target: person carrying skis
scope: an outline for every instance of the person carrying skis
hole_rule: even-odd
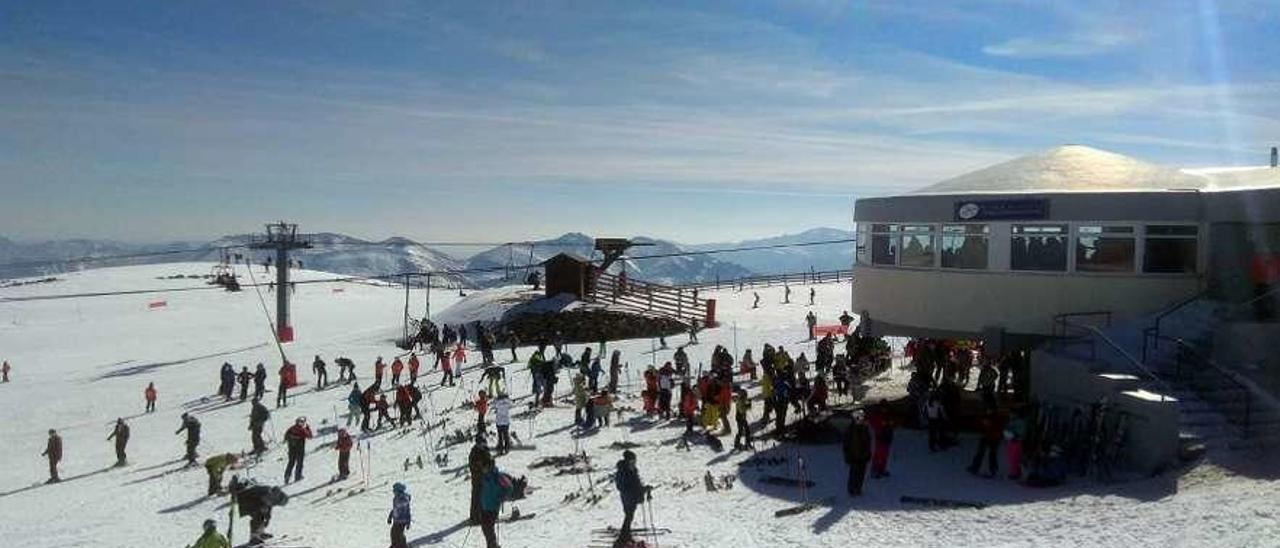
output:
[[[257,366],[253,377],[254,383],[254,400],[261,400],[265,393],[265,382],[267,378],[267,372],[263,363],[260,362]]]
[[[150,413],[155,411],[155,406],[158,394],[153,382],[150,382],[144,391],[144,398],[146,403],[145,408],[145,413]]]
[[[387,516],[387,523],[391,525],[390,536],[391,543],[390,548],[409,548],[405,533],[411,524],[411,498],[407,491],[407,487],[403,483],[397,482],[392,486],[393,492],[392,508]]]
[[[335,449],[338,453],[338,480],[346,479],[349,475],[349,457],[354,444],[353,439],[345,428],[339,428],[335,445]]]
[[[250,541],[247,546],[261,546],[273,536],[266,531],[271,519],[273,507],[286,505],[288,501],[288,495],[277,486],[255,485],[249,482],[242,482],[234,475],[228,487],[238,507],[239,514],[250,516]]]
[[[231,545],[223,535],[217,531],[217,525],[214,519],[208,519],[203,522],[203,531],[200,537],[193,543],[186,548],[231,548]]]
[[[481,529],[486,541],[486,548],[499,548],[496,527],[497,518],[503,502],[512,491],[512,484],[499,470],[494,462],[490,460],[482,478],[481,497]]]
[[[511,422],[510,409],[512,403],[505,392],[499,392],[493,403],[494,417],[494,423],[497,429],[497,445],[496,450],[499,455],[504,455],[508,453],[510,449],[510,439],[509,430]]]
[[[247,366],[244,366],[241,372],[236,376],[240,389],[239,399],[242,403],[247,399],[248,391],[248,387],[254,375],[248,370]]]
[[[396,386],[399,385],[400,377],[403,372],[405,366],[399,357],[395,357],[390,367],[392,374],[392,386]]]
[[[186,450],[185,457],[188,466],[192,466],[196,464],[196,449],[200,442],[200,435],[201,425],[199,421],[188,413],[181,414],[182,423],[179,429],[175,431],[175,435],[186,433],[186,440],[185,444]]]
[[[844,459],[849,468],[849,476],[847,484],[848,495],[855,497],[861,495],[865,479],[868,461],[871,457],[871,432],[861,413],[855,413],[853,422],[846,432],[842,446]]]
[[[61,438],[54,429],[50,429],[45,451],[41,455],[47,457],[50,477],[45,483],[57,483],[61,481],[58,472],[58,465],[63,455],[63,447]]]
[[[328,384],[327,373],[327,364],[321,359],[319,355],[315,355],[312,368],[317,378],[317,389],[323,389]]]
[[[410,384],[415,384],[419,374],[421,363],[415,352],[411,352],[407,365],[408,367],[410,378]]]
[[[284,437],[288,450],[288,460],[285,472],[285,483],[289,484],[291,473],[294,481],[301,481],[303,477],[303,468],[306,449],[306,440],[314,437],[305,417],[298,417],[293,425],[285,432]]]
[[[639,475],[636,463],[637,458],[634,452],[630,450],[624,450],[622,459],[616,463],[615,485],[619,493],[624,514],[623,521],[620,527],[616,546],[619,546],[631,541],[631,528],[636,508],[650,495],[652,488],[643,484]]]
[[[265,427],[270,418],[270,411],[260,401],[256,400],[252,404],[249,426],[251,437],[252,449],[251,453],[255,455],[263,453],[267,450],[267,445],[262,435]]]
[[[205,459],[205,466],[208,477],[208,485],[207,496],[213,496],[222,493],[222,477],[226,469],[235,465],[238,461],[238,456],[231,453],[225,453]]]
[[[130,435],[130,428],[125,422],[123,418],[118,418],[112,431],[107,440],[115,440],[114,446],[117,460],[114,466],[119,467],[125,466],[127,463],[126,449]]]

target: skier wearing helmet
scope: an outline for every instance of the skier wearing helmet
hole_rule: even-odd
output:
[[[393,497],[392,508],[388,514],[387,523],[391,525],[390,535],[391,541],[390,548],[408,548],[405,532],[411,525],[411,509],[410,505],[411,499],[404,484],[398,482],[393,485]]]
[[[203,522],[203,531],[200,537],[188,548],[230,548],[230,543],[222,534],[217,531],[217,523],[212,519],[208,519]]]

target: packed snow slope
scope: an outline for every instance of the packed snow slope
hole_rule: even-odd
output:
[[[575,436],[571,406],[561,406],[515,422],[513,429],[532,448],[497,458],[501,470],[527,477],[534,490],[515,505],[532,519],[500,525],[503,547],[587,547],[594,529],[620,522],[620,504],[608,478],[619,455],[614,442],[637,443],[640,474],[654,489],[654,523],[673,532],[658,538],[660,546],[734,547],[753,546],[1273,546],[1280,542],[1276,483],[1209,464],[1142,481],[1106,486],[1082,480],[1057,489],[1033,490],[1008,481],[974,478],[962,471],[974,443],[966,437],[959,449],[931,455],[918,432],[899,431],[887,479],[868,480],[866,496],[852,500],[842,494],[845,474],[837,446],[778,446],[758,440],[759,456],[788,458],[786,465],[753,466],[750,453],[716,452],[701,442],[680,449],[682,425],[661,423],[627,411],[613,426]],[[204,468],[182,469],[183,438],[175,435],[181,411],[193,411],[204,425],[200,456],[248,450],[247,403],[222,404],[214,398],[218,368],[226,360],[238,368],[263,361],[273,375],[280,361],[256,292],[228,293],[218,290],[54,300],[6,301],[1,299],[153,288],[200,288],[202,281],[157,278],[207,272],[210,264],[172,264],[105,269],[67,275],[65,281],[0,289],[0,357],[13,363],[12,382],[0,386],[0,537],[6,547],[181,547],[193,542],[207,517],[226,527],[226,498],[206,499]],[[405,482],[414,496],[411,546],[482,546],[480,531],[460,526],[468,508],[467,443],[437,450],[443,429],[382,432],[361,442],[370,467],[362,470],[353,457],[353,478],[329,486],[337,455],[327,447],[348,387],[315,392],[309,384],[296,390],[288,408],[272,411],[276,441],[295,416],[308,416],[318,435],[308,446],[305,480],[285,487],[293,499],[276,512],[270,529],[297,544],[321,548],[386,547],[391,482]],[[337,379],[333,358],[344,355],[356,361],[361,379],[370,379],[375,357],[392,357],[404,310],[404,290],[375,284],[299,284],[293,306],[298,341],[284,346],[306,385],[313,377],[308,364],[317,353],[330,363],[330,378]],[[693,363],[705,362],[716,343],[737,352],[769,342],[812,354],[813,345],[804,340],[802,317],[808,310],[806,288],[797,286],[792,304],[780,304],[782,289],[760,289],[762,306],[751,310],[752,292],[715,291],[723,326],[705,332],[689,350]],[[672,349],[653,351],[650,339],[610,343],[628,364],[620,407],[638,409],[638,377],[644,366],[668,360],[681,337],[671,339]],[[445,419],[448,432],[475,424],[472,412],[459,406],[476,387],[477,373],[468,369],[459,385],[429,391],[425,414]],[[595,466],[589,477],[528,467],[535,459],[585,450]],[[43,486],[47,468],[41,454],[49,427],[59,429],[65,445],[61,484]],[[822,323],[832,323],[848,301],[848,285],[819,285],[815,310]],[[284,448],[274,442],[261,464],[234,472],[271,484],[282,484]],[[116,470],[108,433],[115,417],[126,417],[133,428],[128,467]],[[800,456],[818,485],[806,493],[759,483],[762,474],[793,475]],[[970,500],[990,504],[983,510],[916,507],[899,503],[902,495]],[[522,398],[530,388],[521,363],[508,366],[511,394]],[[799,503],[803,497],[822,503],[816,510],[776,519],[773,512]],[[712,493],[702,487],[702,476],[736,477],[733,489]],[[159,388],[159,411],[144,415],[142,390],[151,381]],[[872,392],[898,390],[906,373],[895,367]],[[437,290],[430,295],[433,313],[457,299],[456,292]],[[410,296],[411,313],[421,314],[427,295],[416,289]],[[247,538],[247,519],[239,519],[234,533],[237,544]],[[325,280],[330,274],[303,271],[299,280]],[[586,494],[592,483],[600,501],[565,495]],[[365,477],[370,490],[347,496]],[[434,387],[440,375],[431,372],[424,380]],[[403,465],[424,456],[424,468]],[[447,465],[436,466],[436,453],[447,456]],[[168,306],[148,308],[157,299]]]

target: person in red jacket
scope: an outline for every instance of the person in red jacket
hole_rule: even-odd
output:
[[[828,401],[829,392],[826,380],[824,376],[818,376],[815,380],[814,385],[807,404],[809,412],[812,415],[825,410],[828,408],[827,399]]]
[[[656,403],[658,392],[658,375],[656,370],[651,366],[644,371],[645,390],[642,394],[643,402],[643,407],[645,415],[651,415],[657,413],[657,407]]]
[[[1003,437],[1004,425],[1003,419],[995,408],[991,407],[978,421],[978,430],[979,436],[977,450],[967,470],[972,474],[977,475],[985,453],[988,463],[988,477],[994,477],[998,471],[998,451]]]
[[[379,416],[375,430],[380,430],[384,420],[391,425],[395,424],[388,413],[389,405],[385,394],[380,394],[375,406]]]
[[[872,410],[868,417],[867,422],[870,427],[874,437],[872,459],[872,478],[880,478],[888,476],[887,464],[893,440],[896,423],[889,410],[887,401],[882,399]]]
[[[697,410],[697,394],[686,378],[681,384],[680,397],[679,412],[686,422],[686,434],[693,434],[693,428],[694,420]]]
[[[475,409],[477,413],[477,431],[481,434],[483,434],[485,430],[485,417],[487,412],[489,399],[485,390],[479,390],[477,398],[475,402]]]
[[[294,481],[300,481],[303,477],[303,461],[305,456],[306,440],[314,437],[305,417],[299,417],[291,427],[285,432],[284,436],[288,449],[288,460],[285,472],[285,484],[289,483],[291,474]]]
[[[408,363],[410,378],[410,384],[415,384],[419,374],[420,366],[420,361],[416,354],[417,353],[411,353]]]
[[[400,377],[404,369],[404,363],[398,357],[393,360],[391,365],[392,379],[392,385],[395,386],[399,385]]]
[[[353,439],[345,428],[339,428],[335,448],[338,453],[338,473],[337,480],[346,479],[349,475],[349,461],[350,453],[353,447]]]
[[[374,370],[375,376],[374,385],[380,387],[386,365],[383,361],[383,359],[380,355],[376,360],[374,366]]]
[[[145,412],[150,413],[155,411],[155,406],[157,398],[157,392],[153,382],[150,382],[144,391],[144,396],[146,404]]]
[[[405,426],[411,424],[413,416],[412,398],[407,385],[399,385],[396,387],[395,402],[398,412],[398,425]]]
[[[717,391],[717,398],[716,402],[719,408],[719,417],[722,428],[722,433],[726,434],[732,431],[728,420],[732,410],[733,395],[731,382],[723,381],[718,384]]]

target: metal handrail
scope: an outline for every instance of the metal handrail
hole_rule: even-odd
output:
[[[1054,316],[1054,324],[1050,332],[1057,337],[1057,327],[1062,324],[1063,328],[1062,336],[1066,336],[1066,326],[1067,318],[1076,317],[1101,316],[1105,317],[1106,321],[1106,326],[1110,326],[1112,322],[1112,311],[1108,310],[1103,310],[1099,311],[1095,311],[1075,312],[1059,314]]]
[[[1064,328],[1069,326],[1088,331],[1095,337],[1095,341],[1100,340],[1105,343],[1137,369],[1145,374],[1166,392],[1159,395],[1162,401],[1169,399],[1173,397],[1166,395],[1173,393],[1172,387],[1121,346],[1115,342],[1101,330],[1094,326],[1078,324],[1064,319],[1062,321]]]
[[[1211,369],[1245,394],[1244,401],[1244,415],[1242,428],[1244,437],[1249,437],[1249,429],[1251,421],[1252,395],[1251,389],[1224,368],[1211,359],[1205,356],[1192,344],[1180,338],[1167,336],[1153,335],[1157,338],[1175,343],[1185,354],[1193,357],[1203,365]],[[1181,378],[1182,371],[1181,362],[1184,354],[1180,353],[1176,359],[1175,370],[1175,375]]]

